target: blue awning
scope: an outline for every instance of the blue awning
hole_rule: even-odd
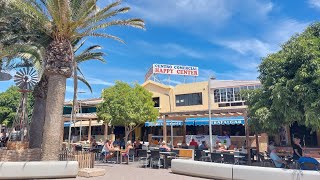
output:
[[[234,125],[239,124],[244,125],[244,117],[242,116],[236,116],[234,117],[212,117],[211,119],[212,125]],[[196,126],[210,125],[209,124],[209,118],[205,117],[206,118],[187,118],[187,120],[192,120],[194,121]]]
[[[184,122],[185,121],[171,120],[166,120],[166,124],[167,126],[171,126],[172,123],[172,126],[182,126]],[[163,121],[165,120],[158,120],[154,122],[147,122],[145,123],[145,127],[159,126],[163,126]],[[193,126],[194,126],[194,121],[192,120],[186,120],[185,123],[186,121],[186,125]]]
[[[69,127],[71,123],[69,122],[64,122],[64,127]]]

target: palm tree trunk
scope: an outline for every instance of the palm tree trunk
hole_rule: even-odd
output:
[[[35,99],[34,105],[31,122],[29,135],[30,134],[29,144],[29,148],[41,148],[42,141],[44,128],[45,119],[46,103],[47,94],[48,86],[48,79],[46,75],[43,75],[41,79],[35,88],[33,92],[33,95]]]
[[[43,137],[42,150],[42,160],[59,160],[59,152],[61,148],[62,144],[63,128],[63,106],[65,97],[66,85],[66,79],[72,75],[72,63],[74,58],[73,55],[73,50],[70,42],[67,40],[60,37],[61,39],[58,38],[53,41],[49,45],[46,50],[45,63],[45,72],[48,76],[48,94],[46,104],[46,112]]]
[[[64,100],[65,96],[66,84],[66,77],[59,74],[49,76],[48,87],[48,95],[47,99],[46,108],[45,124],[44,126],[45,130],[43,134],[42,156],[42,160],[59,160],[59,153],[62,144],[61,140],[61,136],[63,136],[63,116],[62,118]]]

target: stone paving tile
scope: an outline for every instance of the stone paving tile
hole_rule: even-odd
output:
[[[115,164],[98,164],[94,167],[97,168],[102,168],[106,170],[106,172],[105,176],[95,177],[89,178],[81,177],[66,179],[62,179],[65,180],[104,180],[108,179],[117,180],[204,180],[204,178],[191,177],[182,175],[173,174],[170,169],[150,169],[149,167],[145,168],[138,167],[137,163],[132,163],[129,165],[121,164],[123,165]],[[190,171],[192,171],[191,168]]]

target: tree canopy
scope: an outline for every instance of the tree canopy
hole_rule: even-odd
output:
[[[4,92],[0,93],[0,122],[1,124],[12,125],[13,122],[16,116],[17,109],[19,105],[21,94],[18,90],[19,88],[15,86],[12,86]],[[31,112],[33,105],[34,100],[31,94],[29,94],[28,99],[28,103],[27,101],[28,107],[27,106],[28,113],[28,117],[31,117]]]
[[[248,103],[249,107],[249,117],[252,119],[251,123],[259,123],[265,131],[274,131],[282,125],[289,125],[296,121],[300,124],[304,125],[315,130],[320,128],[320,95],[319,91],[320,87],[320,23],[316,23],[311,25],[303,32],[292,37],[282,46],[281,50],[264,58],[259,67],[260,74],[259,78],[262,85],[262,90],[253,91],[249,93]]]
[[[154,108],[154,103],[152,99],[152,94],[145,89],[141,85],[135,84],[132,88],[129,84],[122,82],[118,81],[114,86],[103,90],[102,94],[103,102],[99,105],[97,109],[98,115],[102,120],[106,120],[111,121],[111,125],[119,125],[125,127],[125,137],[126,141],[130,132],[140,125],[144,124],[147,121],[152,121],[156,120],[159,115],[158,109]]]

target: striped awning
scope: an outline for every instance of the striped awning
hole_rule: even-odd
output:
[[[245,121],[243,116],[235,116],[233,117],[212,117],[211,120],[212,125],[234,125],[239,124],[244,125]],[[196,126],[210,125],[209,124],[209,119],[208,117],[204,117],[202,118],[187,118],[187,120],[193,120]]]

